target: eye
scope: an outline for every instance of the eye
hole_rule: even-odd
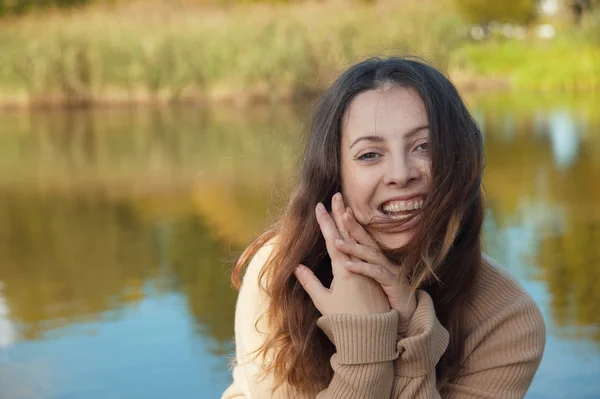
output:
[[[357,157],[356,159],[363,161],[372,161],[380,157],[380,154],[373,152],[367,152]]]
[[[427,142],[425,142],[419,145],[415,148],[417,151],[424,152],[428,152],[429,150],[429,143]]]

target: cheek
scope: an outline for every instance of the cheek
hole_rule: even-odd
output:
[[[430,183],[432,174],[431,169],[431,162],[428,160],[419,160],[417,166],[423,179],[429,184]]]
[[[350,207],[354,213],[358,221],[362,223],[370,219],[372,215],[371,200],[376,186],[373,182],[372,178],[366,178],[358,174],[348,175],[344,183],[342,192],[346,206]]]

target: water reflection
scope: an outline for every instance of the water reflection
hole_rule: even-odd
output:
[[[134,306],[151,293],[181,291],[186,295],[190,312],[199,327],[198,332],[216,342],[215,354],[228,350],[233,331],[232,325],[235,293],[230,286],[227,267],[231,260],[224,254],[238,252],[240,247],[216,239],[212,234],[212,230],[201,216],[196,215],[193,200],[187,196],[165,199],[162,204],[153,203],[162,211],[148,212],[143,201],[127,200],[111,201],[100,198],[41,197],[34,195],[4,193],[0,198],[0,212],[3,222],[0,226],[0,257],[3,261],[0,277],[5,283],[3,294],[10,305],[10,319],[19,324],[19,335],[25,339],[41,339],[45,333],[74,323],[99,320],[110,310],[110,318],[118,317],[125,306]]]
[[[505,108],[496,113],[486,113],[486,150],[488,163],[484,182],[489,193],[490,216],[498,223],[498,230],[520,229],[513,239],[495,240],[496,230],[489,231],[487,242],[491,245],[496,245],[505,256],[511,254],[507,245],[511,242],[523,246],[521,256],[526,256],[536,278],[545,281],[549,290],[553,320],[561,333],[574,338],[586,338],[600,341],[600,313],[594,310],[600,302],[600,246],[600,190],[596,182],[600,181],[600,165],[598,161],[600,138],[594,134],[600,127],[600,116],[572,111],[567,112],[563,105],[529,114],[523,113],[517,108]],[[495,130],[499,125],[493,118],[514,119],[507,116],[519,114],[519,124],[510,140],[500,131]],[[508,265],[517,262],[504,262]]]
[[[549,135],[551,140],[554,163],[559,169],[566,169],[574,164],[577,158],[580,144],[579,135],[573,120],[567,111],[556,111],[550,116],[548,125],[549,129]]]
[[[99,192],[114,195],[138,193],[164,187],[170,192],[177,187],[188,189],[194,178],[199,180],[198,190],[210,195],[211,183],[221,187],[231,187],[247,180],[249,185],[258,179],[259,184],[272,185],[282,176],[290,173],[297,150],[298,133],[301,129],[298,114],[305,114],[293,108],[244,110],[218,109],[200,111],[189,107],[159,110],[115,110],[81,111],[69,113],[51,112],[3,115],[3,131],[9,134],[0,134],[0,186],[13,188],[52,191]]]
[[[227,383],[226,356],[232,349],[233,321],[236,292],[230,287],[229,272],[234,255],[268,224],[282,203],[298,151],[305,108],[211,109],[176,108],[159,110],[106,110],[70,113],[5,114],[0,138],[0,282],[0,371],[17,367],[12,356],[25,356],[29,345],[59,345],[67,352],[82,348],[77,342],[87,339],[110,346],[117,340],[131,342],[128,354],[145,373],[165,372],[164,355],[153,355],[158,342],[170,348],[172,367],[194,367],[211,363],[210,370],[201,372],[214,387],[207,397],[216,397]],[[600,302],[600,185],[600,146],[598,104],[595,98],[547,100],[533,96],[488,95],[468,100],[484,132],[487,157],[485,177],[489,211],[485,229],[487,250],[502,262],[534,294],[547,315],[552,339],[571,349],[582,339],[597,346],[600,341],[600,313],[593,311]],[[98,352],[98,365],[88,365],[88,374],[79,385],[83,392],[98,384],[94,370],[108,361]],[[184,389],[188,380],[198,381],[190,373],[174,376],[170,390]],[[191,354],[184,333],[190,329],[202,346]],[[550,351],[550,365],[568,360],[563,351]],[[53,388],[36,397],[66,394],[69,388]],[[124,364],[104,372],[114,376],[134,365]],[[578,385],[588,389],[598,376],[593,375]],[[63,358],[67,375],[78,375]],[[111,391],[107,385],[97,389],[98,397]],[[549,393],[547,384],[532,391]],[[15,348],[3,357],[1,348]],[[577,370],[560,372],[572,378]],[[575,354],[571,361],[585,362]],[[137,371],[142,382],[148,376]],[[0,389],[0,396],[14,398],[7,394]]]
[[[4,296],[3,292],[4,284],[0,280],[0,349],[8,347],[15,341],[15,334],[13,322],[11,321],[7,302]]]

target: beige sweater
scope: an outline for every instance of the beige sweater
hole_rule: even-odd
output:
[[[319,317],[317,323],[335,345],[336,352],[331,359],[334,376],[328,388],[318,393],[315,398],[397,398],[408,399],[451,398],[523,398],[539,365],[545,345],[545,328],[542,316],[537,306],[519,284],[500,270],[493,260],[487,258],[475,287],[474,298],[469,308],[468,333],[462,358],[462,373],[439,391],[436,385],[435,366],[448,346],[449,334],[437,319],[431,297],[420,289],[417,294],[418,307],[410,321],[399,322],[397,311],[373,315],[356,315],[340,314]],[[315,395],[299,395],[289,386],[284,385],[271,395],[272,378],[258,379],[257,374],[261,364],[248,355],[262,344],[264,336],[255,329],[255,321],[266,309],[266,301],[258,286],[258,274],[272,248],[267,246],[259,251],[248,266],[237,301],[235,322],[236,364],[233,370],[233,382],[222,395],[222,399],[245,398],[314,398]],[[258,325],[259,331],[266,331],[263,317]]]

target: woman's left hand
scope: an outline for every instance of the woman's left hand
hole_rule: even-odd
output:
[[[402,320],[410,320],[417,306],[415,295],[411,295],[409,286],[401,274],[401,267],[392,263],[382,252],[372,237],[357,221],[349,208],[345,208],[344,212],[340,215],[343,204],[342,194],[335,194],[339,197],[333,200],[340,204],[332,208],[336,224],[343,223],[345,239],[339,239],[335,241],[336,248],[353,258],[344,264],[349,271],[371,277],[380,284],[388,298],[391,308],[398,311]]]

